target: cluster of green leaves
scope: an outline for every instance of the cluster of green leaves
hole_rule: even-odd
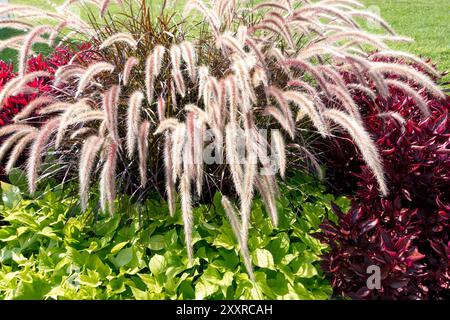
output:
[[[123,199],[117,202],[118,214],[113,217],[97,214],[94,203],[86,214],[80,214],[76,204],[77,197],[67,197],[70,192],[67,188],[49,186],[33,199],[25,198],[25,186],[22,172],[15,170],[10,178],[14,185],[1,183],[0,222],[0,298],[9,299],[328,299],[332,291],[330,284],[323,276],[319,268],[320,256],[327,248],[311,236],[330,209],[330,201],[335,201],[343,206],[349,205],[345,198],[336,199],[332,196],[324,193],[322,186],[313,178],[303,175],[292,177],[287,185],[282,186],[283,198],[279,200],[280,226],[274,229],[260,201],[256,200],[253,208],[249,244],[257,281],[255,285],[250,281],[239,255],[237,242],[220,204],[220,194],[216,195],[212,204],[199,206],[195,209],[196,228],[194,232],[195,258],[193,265],[189,265],[183,242],[182,222],[179,214],[174,218],[169,218],[167,206],[162,199],[155,197],[140,205],[131,205],[131,200]]]

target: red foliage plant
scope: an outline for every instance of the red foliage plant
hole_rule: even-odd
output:
[[[361,109],[366,111],[364,122],[377,143],[382,156],[390,193],[386,198],[380,198],[375,180],[364,164],[355,147],[346,139],[328,146],[327,155],[330,172],[344,171],[351,174],[357,182],[358,190],[349,190],[350,185],[338,177],[331,180],[339,190],[353,191],[353,206],[346,215],[336,208],[337,222],[326,220],[318,237],[330,245],[331,250],[324,258],[324,270],[331,277],[336,295],[364,299],[450,299],[450,118],[450,96],[445,100],[433,100],[425,96],[431,115],[425,118],[414,100],[400,90],[391,87],[388,100],[377,97],[374,101],[363,94],[354,97]],[[366,269],[372,265],[379,266],[381,273],[381,288],[370,290],[366,282],[369,276]],[[341,161],[343,154],[347,161]]]

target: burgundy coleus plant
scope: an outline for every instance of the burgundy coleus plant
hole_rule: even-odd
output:
[[[366,113],[364,119],[367,128],[375,139],[382,155],[390,192],[388,197],[380,198],[374,178],[363,162],[357,150],[345,136],[337,142],[330,143],[325,149],[325,157],[330,173],[341,172],[351,173],[351,178],[346,180],[338,176],[330,176],[330,180],[336,189],[352,195],[353,206],[347,215],[334,208],[338,218],[337,223],[327,220],[323,225],[319,238],[330,245],[331,250],[324,258],[324,270],[330,276],[337,295],[363,299],[450,299],[450,98],[441,101],[428,99],[427,104],[433,114],[424,118],[414,100],[398,89],[390,88],[390,95],[386,100],[378,97],[374,101],[363,94],[355,95],[358,104]],[[381,290],[368,290],[366,282],[369,276],[366,271],[370,265],[377,265],[381,271]],[[397,113],[400,117],[390,114],[378,115],[389,110]],[[351,189],[352,182],[357,182],[357,189]]]

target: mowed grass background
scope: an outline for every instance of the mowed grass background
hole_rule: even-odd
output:
[[[363,0],[370,10],[375,12],[379,12],[384,19],[396,30],[398,34],[410,37],[416,40],[414,43],[396,43],[392,45],[393,48],[407,51],[423,57],[431,58],[438,66],[438,70],[445,71],[450,69],[450,0]],[[62,4],[65,0],[10,0],[10,3],[21,4],[32,4],[44,8]],[[15,53],[11,50],[7,49],[0,52],[0,59],[7,61],[14,61]],[[18,33],[9,29],[0,29],[0,39],[6,39]],[[153,4],[157,5],[161,0],[148,0]],[[450,82],[450,78],[448,75],[445,80]]]

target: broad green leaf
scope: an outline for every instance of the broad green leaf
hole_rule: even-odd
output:
[[[166,262],[164,256],[156,254],[150,260],[149,266],[150,270],[154,275],[158,275],[164,272],[164,271],[166,267]]]
[[[253,261],[256,266],[263,268],[271,269],[274,270],[274,263],[272,254],[268,250],[264,249],[256,249],[252,254]]]
[[[2,197],[2,201],[5,207],[10,208],[14,208],[22,199],[21,193],[19,188],[16,186],[11,185],[4,182],[0,182],[1,193]]]
[[[117,255],[114,260],[117,267],[122,267],[126,265],[132,261],[133,257],[133,249],[130,247],[129,247],[121,250]]]
[[[111,253],[114,254],[116,254],[118,252],[130,242],[126,241],[125,242],[121,242],[117,244],[111,249]]]
[[[148,248],[156,251],[161,250],[165,248],[165,240],[163,235],[155,235],[150,238],[148,244]]]

